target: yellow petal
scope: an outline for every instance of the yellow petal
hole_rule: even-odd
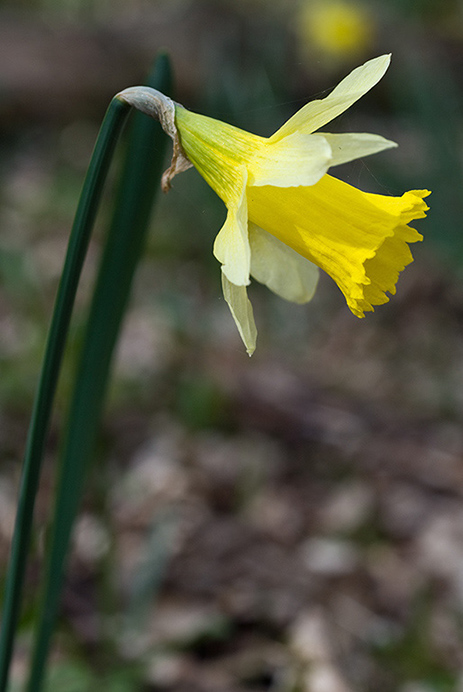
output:
[[[382,78],[390,63],[391,55],[384,55],[376,58],[355,69],[337,85],[337,86],[326,98],[312,101],[307,104],[302,108],[279,129],[269,140],[276,141],[296,131],[306,134],[311,133],[328,123],[347,109],[367,92]]]
[[[397,147],[396,143],[378,135],[363,133],[329,134],[324,132],[323,135],[331,147],[332,151],[332,160],[331,165],[338,165],[364,157],[387,149]]]
[[[323,135],[304,135],[297,132],[273,143],[269,142],[258,149],[256,153],[248,165],[249,185],[270,185],[287,187],[288,186],[311,185],[318,181],[327,171],[331,163],[331,148]]]
[[[423,239],[419,233],[407,225],[411,220],[424,217],[427,207],[422,198],[430,194],[426,191],[413,191],[405,193],[402,197],[390,197],[363,192],[326,174],[319,182],[310,187],[293,188],[255,187],[248,189],[249,218],[324,270],[336,281],[353,313],[360,317],[364,317],[364,312],[388,300],[385,291],[393,293],[399,272],[413,259],[406,244]]]
[[[311,300],[315,292],[319,276],[318,267],[300,255],[273,235],[252,223],[249,223],[249,237],[251,248],[251,275],[284,299],[301,304]]]
[[[247,176],[245,168],[241,169],[241,180],[238,189],[238,202],[229,206],[226,220],[215,240],[213,253],[222,265],[222,271],[232,283],[240,286],[249,285],[249,279],[251,255],[248,236],[248,215],[246,195],[246,184]]]
[[[247,353],[251,356],[255,350],[257,337],[257,332],[254,320],[252,306],[247,296],[247,290],[245,286],[238,286],[229,281],[223,272],[222,274],[222,282],[223,294],[226,301],[230,308],[231,313],[239,331],[241,337],[246,347]]]

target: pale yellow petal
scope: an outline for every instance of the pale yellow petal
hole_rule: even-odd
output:
[[[338,165],[364,157],[391,148],[397,147],[396,143],[385,138],[379,135],[364,133],[333,134],[323,133],[324,137],[330,145],[332,150],[332,159],[331,166]]]
[[[311,101],[302,108],[279,129],[269,140],[276,141],[296,131],[306,134],[310,134],[328,123],[346,110],[373,87],[382,78],[390,63],[391,55],[384,55],[376,58],[355,69],[345,78],[339,84],[326,98]]]
[[[422,240],[422,236],[407,224],[411,221],[424,217],[428,208],[423,199],[430,193],[425,190],[410,191],[399,197],[394,197],[365,193],[326,174],[319,182],[310,187],[294,188],[254,187],[248,190],[249,219],[254,222],[324,270],[336,281],[353,313],[360,317],[367,311],[387,300],[386,291],[393,294],[399,272],[413,259],[406,243]]]
[[[226,220],[215,240],[213,251],[215,256],[222,265],[222,271],[232,283],[243,286],[249,284],[250,265],[251,257],[248,234],[248,217],[246,193],[246,182],[247,178],[246,171],[242,172],[238,201],[236,205],[229,206]]]
[[[331,164],[331,148],[323,135],[305,135],[298,133],[294,133],[274,143],[269,142],[259,148],[247,167],[249,175],[248,184],[253,185],[271,185],[284,187],[315,184],[326,172]]]
[[[251,249],[251,275],[284,299],[301,304],[311,300],[315,292],[319,276],[318,267],[272,235],[255,224],[249,223],[249,237]]]
[[[223,272],[222,275],[222,285],[224,297],[228,305],[241,337],[246,347],[247,353],[251,356],[255,350],[257,337],[257,331],[254,320],[252,306],[247,296],[247,290],[245,286],[238,286],[229,281]]]

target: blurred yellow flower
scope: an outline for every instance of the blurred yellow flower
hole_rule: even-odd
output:
[[[314,50],[329,59],[338,60],[357,56],[366,50],[371,46],[374,29],[374,25],[371,15],[362,4],[349,0],[325,0],[319,1],[307,0],[302,5],[297,18],[297,29],[303,52],[312,54]]]
[[[359,317],[388,300],[386,292],[394,294],[399,272],[413,260],[407,243],[419,241],[423,237],[407,223],[424,216],[428,207],[422,199],[430,192],[415,190],[396,197],[365,193],[326,174],[330,167],[396,146],[393,142],[378,135],[359,133],[340,134],[312,133],[342,113],[377,83],[388,68],[391,56],[385,55],[369,61],[349,74],[326,98],[308,103],[269,138],[260,137],[213,119],[193,113],[176,104],[174,112],[177,141],[172,165],[167,174],[167,180],[192,163],[225,203],[228,211],[226,220],[215,241],[213,252],[222,265],[223,291],[249,355],[255,350],[257,332],[247,291],[251,276],[285,299],[299,303],[309,302],[315,292],[319,266],[334,279],[343,293],[352,312]]]

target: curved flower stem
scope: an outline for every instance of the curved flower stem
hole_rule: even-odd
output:
[[[137,112],[133,116],[132,128],[111,224],[101,262],[88,318],[82,351],[77,369],[64,440],[60,458],[60,467],[47,563],[47,567],[27,690],[38,692],[42,687],[47,658],[59,603],[66,559],[73,523],[78,510],[87,468],[92,457],[114,349],[130,294],[133,276],[143,249],[155,195],[159,187],[164,164],[164,156],[168,139],[157,121]],[[166,55],[160,55],[157,60],[149,83],[169,91],[171,82],[170,64]]]
[[[129,105],[114,98],[107,111],[98,137],[84,184],[70,237],[66,258],[58,291],[32,414],[26,446],[11,553],[6,582],[0,644],[0,692],[4,692],[7,682],[15,632],[19,616],[27,553],[29,548],[35,499],[38,486],[45,441],[49,426],[51,411],[75,297],[79,280],[102,191],[117,140],[129,110]]]

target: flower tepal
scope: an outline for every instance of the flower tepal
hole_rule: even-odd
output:
[[[385,55],[369,61],[349,74],[326,98],[309,102],[269,138],[260,137],[214,119],[191,112],[165,98],[169,124],[165,128],[174,140],[174,153],[172,165],[165,175],[166,187],[174,175],[192,163],[227,206],[226,220],[214,243],[214,254],[221,264],[223,292],[249,355],[255,350],[257,332],[247,290],[251,276],[285,299],[299,303],[308,302],[315,293],[319,267],[333,278],[343,293],[350,309],[358,317],[389,300],[387,293],[394,294],[399,273],[413,260],[408,245],[423,238],[409,223],[424,216],[428,208],[423,198],[430,194],[427,190],[414,190],[397,197],[366,193],[329,175],[330,167],[391,148],[397,144],[377,135],[362,133],[333,134],[315,132],[352,105],[381,79],[390,64],[390,55]]]

